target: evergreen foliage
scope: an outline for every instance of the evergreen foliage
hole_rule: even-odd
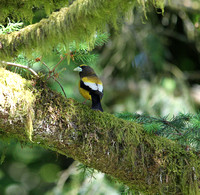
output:
[[[78,44],[74,41],[69,44],[69,49],[70,53],[66,53],[66,47],[64,47],[61,45],[60,45],[53,51],[57,54],[62,55],[60,56],[67,55],[69,61],[71,59],[75,63],[79,64],[80,63],[90,64],[94,63],[93,64],[97,61],[98,55],[91,51],[87,42],[82,42],[79,44]],[[108,33],[99,33],[95,35],[94,43],[94,47],[99,47],[103,45],[108,41],[109,35]]]
[[[165,137],[169,139],[174,140],[178,142],[183,145],[185,145],[187,149],[190,147],[198,151],[200,150],[200,114],[195,115],[189,114],[185,114],[181,113],[178,115],[170,119],[169,120],[167,116],[158,118],[152,117],[146,114],[139,115],[141,114],[121,113],[123,114],[117,114],[118,117],[127,120],[133,121],[142,124],[144,128],[144,130],[151,134],[154,134]]]

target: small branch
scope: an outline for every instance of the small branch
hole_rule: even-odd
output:
[[[49,72],[51,71],[49,67],[47,66],[45,62],[42,62],[43,65],[47,68]]]
[[[51,78],[55,80],[59,85],[61,87],[61,91],[62,90],[65,97],[66,99],[67,97],[63,87],[62,86],[60,82],[56,79],[55,74],[51,75],[51,74],[55,72],[55,69],[65,58],[66,57],[62,58],[61,59],[55,66],[51,71],[50,69],[47,65],[46,63],[41,61],[41,62],[49,71],[49,75],[47,79]]]
[[[39,78],[38,74],[32,69],[30,67],[23,65],[9,62],[1,61],[0,62],[0,63],[5,64],[9,66],[13,66],[25,69],[29,71],[38,78]]]
[[[54,72],[56,68],[66,57],[67,56],[62,57],[61,59],[55,66],[51,71],[52,72]]]
[[[183,135],[182,134],[175,126],[171,124],[171,122],[163,119],[159,120],[164,124],[171,127],[172,128],[176,131],[179,136]]]
[[[53,78],[59,85],[60,86],[62,91],[63,91],[65,98],[67,98],[67,96],[64,90],[64,89],[61,84],[54,76],[50,76],[49,78]]]

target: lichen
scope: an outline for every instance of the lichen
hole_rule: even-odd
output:
[[[0,108],[5,110],[9,113],[9,117],[12,118],[16,118],[20,117],[22,119],[23,116],[27,116],[27,119],[25,123],[27,134],[30,140],[31,140],[32,126],[32,121],[34,117],[33,106],[35,101],[35,97],[33,93],[32,88],[31,81],[26,81],[28,80],[24,79],[19,75],[6,70],[4,68],[0,68]]]

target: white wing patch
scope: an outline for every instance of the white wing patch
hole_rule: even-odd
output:
[[[85,85],[89,87],[93,90],[97,90],[101,92],[103,92],[103,85],[102,84],[98,84],[89,82],[84,82]]]
[[[101,92],[103,92],[103,85],[102,84],[98,84],[99,90]]]

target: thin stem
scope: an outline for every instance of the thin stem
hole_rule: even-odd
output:
[[[43,66],[44,64],[45,66],[49,71],[50,73],[50,69],[45,62],[42,62]]]
[[[66,57],[65,55],[62,59],[61,57],[61,59],[55,66],[52,70],[51,72],[54,72],[56,68]]]
[[[38,78],[39,78],[38,74],[32,69],[30,67],[23,65],[9,62],[1,61],[0,62],[0,63],[5,64],[9,66],[13,66],[25,69],[29,71]]]
[[[59,85],[61,87],[61,91],[62,90],[65,97],[66,99],[67,97],[67,96],[64,90],[64,89],[61,84],[54,76],[50,76],[49,78],[53,78]]]

